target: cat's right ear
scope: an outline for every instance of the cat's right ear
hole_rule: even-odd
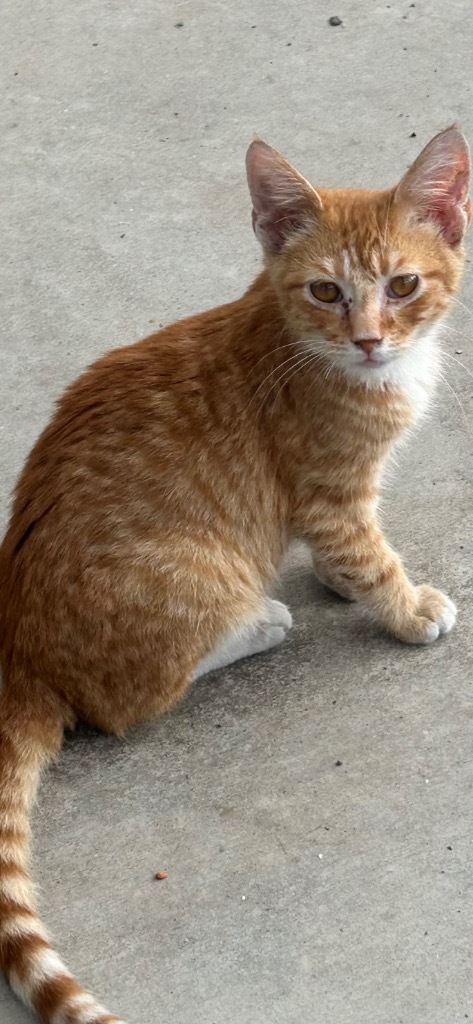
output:
[[[261,140],[257,139],[249,147],[246,159],[248,183],[253,205],[252,219],[254,231],[264,250],[270,253],[278,253],[289,238],[300,232],[314,227],[318,213],[322,208],[322,203],[318,194],[312,187],[278,152]]]

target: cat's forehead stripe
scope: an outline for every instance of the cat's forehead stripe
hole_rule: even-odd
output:
[[[363,252],[359,252],[355,244],[352,243],[342,250],[341,259],[341,273],[346,280],[358,283],[365,280],[367,276],[371,278],[379,276],[382,271],[380,255],[375,248],[371,248]]]

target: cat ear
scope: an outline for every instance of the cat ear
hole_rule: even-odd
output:
[[[253,228],[258,239],[267,252],[278,253],[289,238],[296,233],[313,225],[317,218],[317,212],[322,209],[322,203],[318,194],[306,180],[274,149],[258,138],[250,146],[247,153],[246,163],[249,188],[253,204]]]
[[[470,169],[469,149],[465,138],[457,126],[453,125],[434,137],[421,153],[402,179],[395,192],[395,199],[403,202],[415,210],[419,219],[435,222],[447,242],[452,245],[460,241],[468,225],[471,215],[471,207],[468,192]]]

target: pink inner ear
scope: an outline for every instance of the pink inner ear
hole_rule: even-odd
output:
[[[448,180],[439,180],[437,193],[434,189],[430,215],[441,227],[442,233],[448,243],[454,244],[460,240],[469,222],[471,211],[470,203],[468,198],[469,170],[468,162],[462,161],[450,169],[452,173]]]
[[[248,182],[253,203],[252,223],[255,233],[264,248],[273,253],[279,252],[290,236],[306,225],[310,219],[314,217],[314,212],[321,204],[318,195],[305,180],[283,157],[260,140],[256,140],[250,147],[247,154],[247,164]]]
[[[438,196],[438,200],[439,208],[445,205],[464,205],[467,196],[469,183],[469,166],[467,161],[461,159],[456,163],[444,169],[447,172],[442,175],[441,172],[438,177],[438,186],[441,191]]]
[[[463,204],[468,193],[470,170],[469,163],[463,156],[454,167],[450,188],[453,201],[459,204]]]
[[[258,212],[253,208],[252,215],[253,230],[260,241],[269,251],[276,253],[280,251],[288,237],[296,232],[307,224],[307,214],[299,208],[284,207],[279,210],[271,210]]]
[[[465,139],[458,128],[454,124],[431,140],[405,175],[398,188],[397,195],[413,207],[420,220],[429,220],[437,224],[447,242],[452,245],[461,240],[470,218],[470,209],[468,197],[470,166],[468,146]]]

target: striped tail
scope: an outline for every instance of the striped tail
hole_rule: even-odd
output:
[[[58,753],[62,742],[64,719],[59,704],[33,696],[34,686],[23,682],[14,688],[10,683],[0,696],[0,966],[14,991],[39,1017],[43,1024],[114,1024],[120,1020],[102,1007],[79,984],[63,964],[51,945],[36,909],[33,884],[27,870],[29,851],[29,810],[35,797],[41,768]],[[29,695],[18,701],[14,693]]]

